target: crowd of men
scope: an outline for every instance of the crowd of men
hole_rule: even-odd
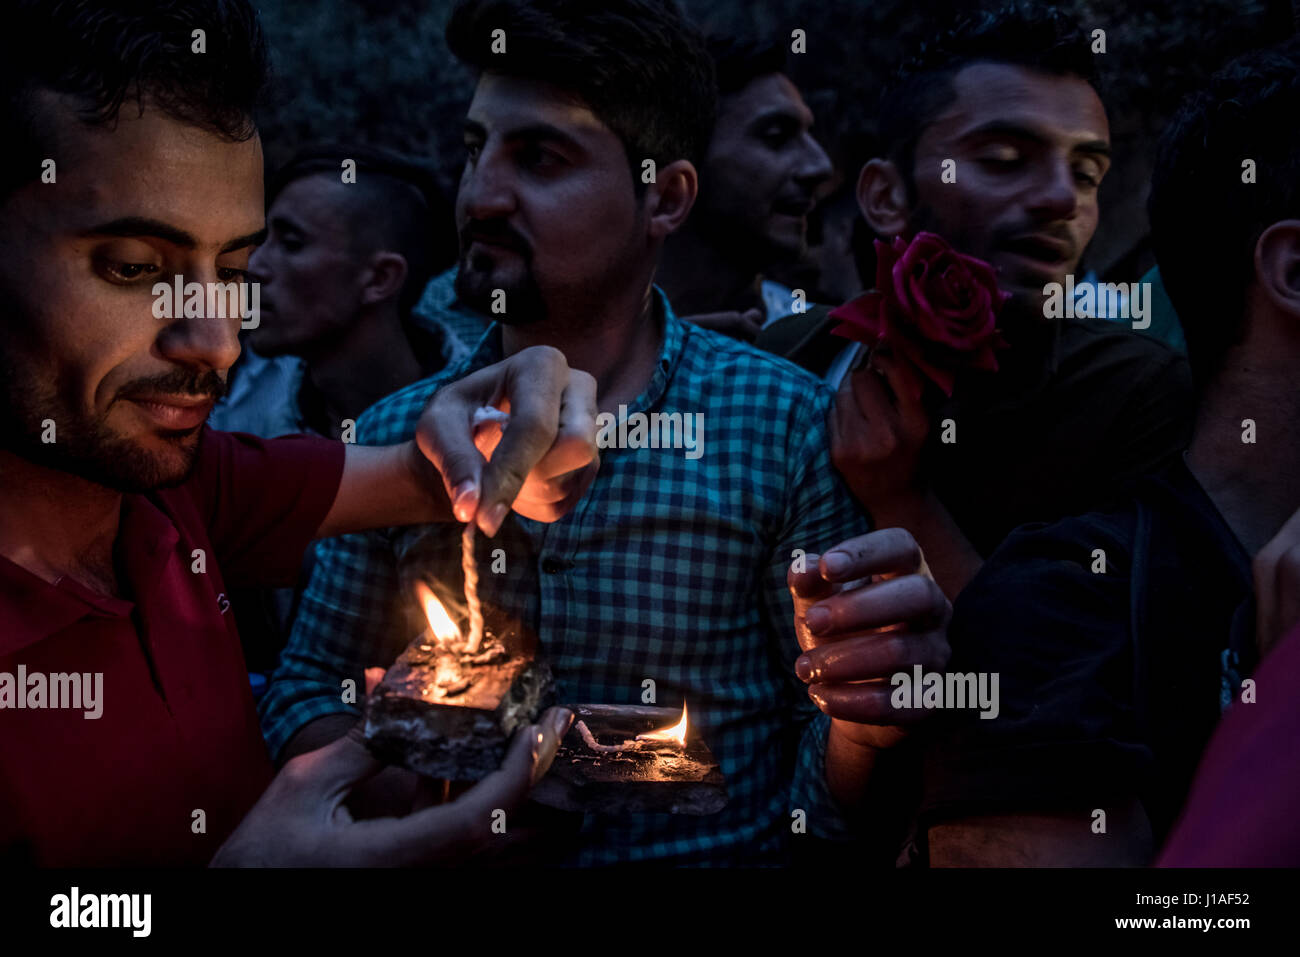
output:
[[[1149,327],[1047,309],[1051,284],[1072,288],[1100,217],[1099,186],[1115,158],[1089,34],[1049,6],[1013,7],[939,26],[881,94],[874,155],[858,169],[836,171],[786,63],[786,42],[703,36],[669,0],[461,0],[446,25],[447,48],[478,80],[463,120],[466,163],[452,203],[424,162],[367,143],[307,144],[267,181],[254,117],[266,76],[266,44],[248,0],[166,0],[122,10],[107,0],[19,0],[4,45],[6,156],[0,194],[0,398],[0,857],[41,865],[407,865],[485,860],[554,864],[776,865],[829,859],[881,866],[1300,864],[1295,743],[1300,733],[1300,389],[1300,42],[1252,52],[1225,66],[1187,99],[1159,141],[1149,198],[1151,240],[1170,315]],[[661,706],[683,707],[720,762],[729,800],[717,815],[560,813],[527,802],[573,718],[556,706],[518,734],[500,770],[457,796],[369,754],[357,726],[366,687],[424,627],[416,583],[460,589],[464,522],[481,530],[481,600],[536,636],[566,702],[640,703],[649,678]],[[871,239],[907,241],[929,232],[992,268],[1002,294],[996,368],[961,368],[941,395],[888,340],[872,347],[835,334],[840,304],[877,283]],[[256,283],[259,315],[158,314],[155,282]],[[700,451],[596,441],[599,416],[700,415]],[[988,678],[991,702],[899,701],[898,675]],[[30,683],[53,675],[103,678],[96,716]],[[485,404],[509,409],[509,427],[474,433],[472,411]],[[809,254],[809,217],[823,213],[821,249]]]

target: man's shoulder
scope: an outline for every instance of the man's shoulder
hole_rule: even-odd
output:
[[[704,376],[716,387],[725,383],[738,384],[743,380],[760,381],[777,392],[787,389],[793,392],[829,397],[831,393],[825,382],[813,373],[788,359],[730,336],[683,321],[684,337],[682,360],[688,374]]]
[[[411,438],[422,411],[437,390],[460,375],[464,364],[463,359],[439,372],[410,384],[378,401],[367,409],[357,420],[357,441],[367,445],[383,445],[403,442]]]
[[[302,460],[313,462],[321,458],[339,455],[344,443],[311,433],[301,432],[269,437],[243,431],[218,429],[209,424],[203,427],[201,440],[194,467],[184,481],[170,488],[182,489],[211,479],[214,471],[239,469],[252,463],[268,463],[267,467],[273,467],[279,462]],[[159,489],[154,492],[162,492],[168,489]]]
[[[1186,357],[1164,342],[1138,333],[1115,321],[1091,318],[1066,318],[1057,320],[1061,328],[1061,357],[1064,364],[1103,366],[1116,370],[1144,370],[1152,372],[1169,368],[1187,369]]]
[[[829,315],[834,307],[827,305],[812,305],[805,311],[784,316],[769,323],[760,333],[755,344],[760,349],[785,358],[818,376],[824,376],[839,353],[849,341],[830,334],[835,322]]]
[[[341,442],[303,432],[267,438],[250,433],[220,430],[205,424],[194,464],[183,482],[143,493],[143,497],[170,515],[177,524],[202,527],[213,533],[221,527],[233,528],[250,521],[250,513],[264,508],[267,514],[293,507],[307,514],[318,508],[317,525],[334,497],[343,470],[345,450]]]

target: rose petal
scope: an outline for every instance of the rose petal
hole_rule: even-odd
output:
[[[885,329],[885,297],[873,290],[838,307],[829,313],[829,317],[840,321],[839,325],[832,330],[832,334],[872,344],[880,339]]]
[[[939,387],[947,396],[951,397],[954,378],[953,373],[936,364],[920,349],[910,340],[895,343],[895,348],[917,368],[920,373]]]
[[[997,371],[995,351],[1007,345],[997,329],[997,317],[1010,295],[997,288],[997,272],[984,261],[959,253],[938,235],[920,231],[908,242],[897,236],[890,245],[876,241],[877,265],[876,290],[831,313],[843,322],[834,332],[870,342],[891,342],[923,375],[951,395],[957,369],[966,367]]]

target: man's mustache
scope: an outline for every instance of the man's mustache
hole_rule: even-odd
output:
[[[218,372],[211,370],[202,374],[180,370],[175,372],[148,378],[134,380],[118,391],[117,399],[132,399],[137,397],[162,394],[167,395],[181,395],[191,397],[205,396],[219,401],[227,392],[227,385]]]
[[[1017,227],[998,230],[994,235],[993,244],[995,248],[1004,248],[1028,239],[1043,238],[1054,241],[1059,245],[1067,260],[1076,260],[1080,252],[1077,242],[1068,225],[1059,222],[1051,224],[1026,224]]]
[[[492,220],[470,220],[461,229],[459,235],[461,250],[466,250],[472,242],[477,241],[500,245],[514,249],[531,259],[532,249],[526,239],[504,220],[494,219]]]

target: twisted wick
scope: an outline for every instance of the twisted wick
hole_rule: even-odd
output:
[[[472,520],[466,524],[462,537],[462,566],[464,577],[464,585],[468,614],[469,633],[467,637],[466,654],[477,654],[483,639],[483,617],[477,591],[478,587],[478,574],[474,551],[475,524]]]

